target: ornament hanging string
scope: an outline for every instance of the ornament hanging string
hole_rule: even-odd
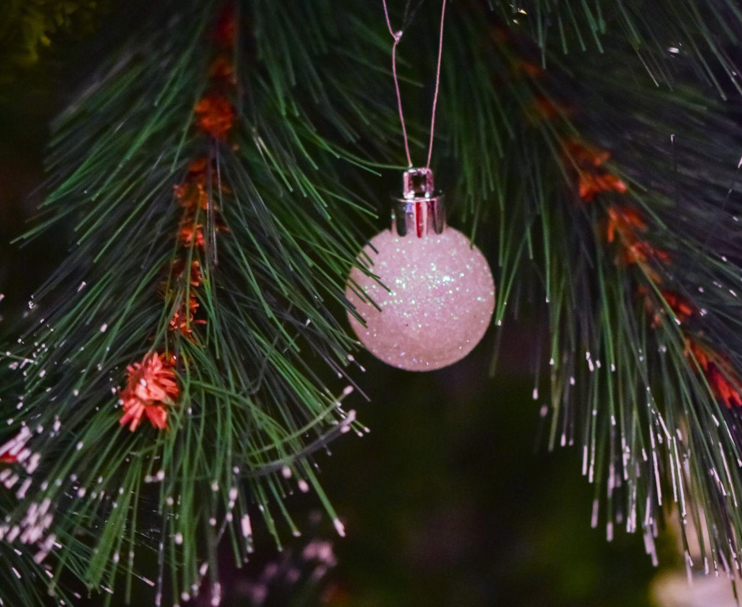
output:
[[[398,105],[398,109],[403,136],[408,167],[413,167],[404,115],[396,63],[396,55],[397,47],[405,30],[395,32],[392,26],[386,0],[382,0],[388,30],[394,41],[392,48],[392,69]],[[442,4],[439,37],[439,44],[435,88],[432,109],[429,144],[426,168],[430,169],[434,140],[436,112],[439,93],[442,57],[444,25],[447,0],[443,0]]]

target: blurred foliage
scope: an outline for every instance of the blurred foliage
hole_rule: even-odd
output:
[[[107,9],[111,3],[107,0],[4,0],[0,5],[0,82],[9,79],[17,68],[32,65],[38,62],[43,49],[50,46],[55,37],[62,34],[73,35],[83,35],[91,32],[95,27],[99,14]]]

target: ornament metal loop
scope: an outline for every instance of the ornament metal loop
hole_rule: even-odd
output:
[[[444,199],[443,193],[435,191],[433,171],[427,168],[410,168],[403,175],[403,196],[399,198],[393,197],[392,220],[392,231],[399,236],[413,235],[417,237],[424,237],[430,233],[441,234],[446,226]]]

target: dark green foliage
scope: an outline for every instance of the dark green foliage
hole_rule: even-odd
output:
[[[90,559],[67,543],[58,558],[92,588],[115,584],[116,570],[136,568],[136,545],[158,547],[172,571],[172,593],[178,597],[200,581],[205,557],[216,573],[215,544],[228,531],[243,558],[252,546],[241,533],[253,501],[279,541],[273,508],[294,528],[281,500],[303,483],[313,486],[333,517],[337,518],[316,482],[310,454],[341,431],[354,427],[354,413],[347,414],[308,364],[316,356],[341,376],[352,343],[326,306],[341,299],[344,277],[360,242],[359,231],[342,215],[365,204],[341,184],[359,162],[340,146],[354,139],[351,107],[359,105],[361,91],[351,79],[333,80],[305,74],[291,82],[271,78],[285,68],[271,64],[289,56],[264,47],[261,38],[239,36],[251,48],[239,49],[247,60],[237,60],[239,97],[233,101],[243,114],[231,144],[208,140],[191,126],[193,107],[208,85],[211,34],[219,3],[165,6],[85,91],[79,102],[57,121],[49,166],[54,188],[32,233],[71,224],[75,241],[68,260],[37,296],[45,316],[25,339],[31,366],[22,365],[24,405],[7,424],[8,437],[26,425],[38,429],[28,447],[43,455],[42,470],[19,512],[46,498],[54,504],[54,533],[95,548]],[[147,426],[132,434],[118,427],[117,389],[125,382],[124,367],[141,360],[148,351],[163,350],[176,354],[182,394],[169,419],[170,431],[159,435]],[[205,227],[206,253],[176,245],[181,210],[172,193],[194,159],[209,158],[208,188],[220,217],[196,217]],[[173,314],[194,291],[207,324],[193,325],[194,339],[168,329]],[[291,25],[286,9],[266,6],[251,16],[260,30]],[[307,112],[289,100],[289,90],[299,86],[325,100]],[[204,282],[196,291],[182,271],[170,271],[180,261],[188,267],[198,260]],[[381,114],[365,113],[363,120],[388,121],[391,115],[381,106]],[[323,130],[343,135],[326,140],[313,122],[333,124]],[[272,71],[256,70],[256,57],[264,56]],[[354,60],[336,54],[340,65]]]
[[[678,503],[689,536],[699,531],[704,561],[695,566],[728,571],[739,549],[741,519],[736,497],[741,492],[739,414],[713,390],[685,341],[689,338],[711,348],[734,369],[726,378],[739,391],[739,317],[740,257],[735,235],[740,204],[737,168],[736,104],[722,105],[706,85],[695,82],[695,55],[673,48],[655,49],[653,62],[674,76],[660,85],[643,71],[644,58],[623,56],[624,37],[614,33],[602,37],[602,54],[571,55],[545,63],[553,67],[543,73],[533,67],[540,49],[523,34],[499,29],[486,53],[472,54],[464,37],[458,40],[460,54],[476,74],[495,64],[502,79],[480,87],[481,78],[465,83],[466,74],[454,73],[449,100],[467,98],[477,110],[473,116],[448,110],[444,115],[457,117],[451,132],[457,153],[469,155],[463,174],[468,210],[483,225],[489,215],[477,197],[491,189],[499,204],[499,259],[502,270],[497,320],[516,314],[521,302],[545,299],[552,339],[548,352],[552,400],[550,446],[578,445],[583,454],[583,472],[596,487],[594,524],[604,517],[611,536],[616,528],[643,529],[648,552],[654,552],[653,539],[667,503]],[[628,193],[606,192],[590,200],[581,199],[575,187],[580,160],[572,157],[571,143],[575,141],[611,151],[610,169],[628,185]],[[643,225],[637,228],[646,247],[659,253],[637,263],[629,260],[621,242],[609,242],[609,218],[617,209],[638,214]],[[665,298],[679,294],[695,311],[691,318],[678,319]],[[502,160],[489,165],[476,161],[496,149]],[[477,124],[501,123],[486,136],[477,136]],[[610,65],[610,56],[624,58]]]

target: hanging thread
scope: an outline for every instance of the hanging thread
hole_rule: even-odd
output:
[[[403,136],[406,156],[409,167],[413,167],[404,115],[396,63],[396,55],[397,47],[403,35],[403,30],[395,32],[392,26],[389,12],[386,0],[382,0],[388,30],[393,39],[392,54],[392,70],[398,105],[398,110]],[[435,88],[432,109],[429,145],[426,168],[430,169],[434,140],[436,112],[440,86],[444,25],[447,0],[443,0],[442,5],[439,38],[439,45]]]

